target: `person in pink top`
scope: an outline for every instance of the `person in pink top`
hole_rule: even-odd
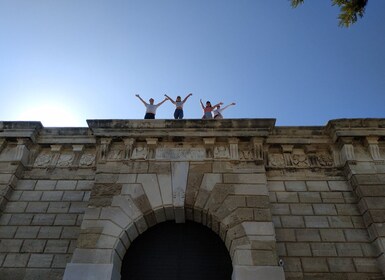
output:
[[[202,101],[200,98],[200,103],[203,110],[204,114],[202,118],[203,119],[213,119],[212,111],[219,106],[223,104],[224,103],[220,102],[217,104],[213,106],[212,106],[210,101],[208,101],[206,102],[206,106],[204,106]]]

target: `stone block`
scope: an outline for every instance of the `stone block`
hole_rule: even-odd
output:
[[[63,278],[63,280],[80,280],[87,279],[110,280],[115,280],[120,279],[120,273],[115,269],[113,264],[98,264],[76,263],[69,263],[66,268]]]
[[[48,240],[44,251],[46,253],[67,253],[69,245],[69,241],[67,240]]]
[[[4,210],[5,213],[22,213],[24,212],[26,208],[28,203],[26,202],[8,202]]]
[[[23,240],[11,239],[2,239],[4,240],[0,240],[0,253],[10,253],[15,252],[15,253],[19,252],[22,245]]]
[[[331,272],[337,272],[341,273],[354,272],[355,270],[355,268],[353,262],[351,258],[327,258],[328,265]]]
[[[369,242],[370,240],[368,232],[366,229],[345,229],[344,231],[346,239],[349,242]]]
[[[15,238],[36,238],[40,229],[40,227],[38,226],[19,226],[15,235]]]
[[[277,241],[284,242],[295,242],[296,240],[295,234],[295,230],[293,229],[275,229],[276,237]]]
[[[322,202],[322,200],[320,194],[321,193],[315,192],[299,192],[298,194],[300,202],[303,203],[318,203]]]
[[[49,204],[48,202],[29,202],[27,207],[26,209],[26,213],[45,213],[47,211]]]
[[[329,189],[328,185],[326,181],[306,181],[307,189],[308,191],[313,192],[325,192],[329,191]]]
[[[111,261],[111,257],[113,253],[113,249],[83,249],[77,248],[74,252],[71,263],[82,263],[97,264],[110,263]]]
[[[320,233],[322,241],[327,242],[343,242],[345,241],[345,237],[342,229],[320,229]]]
[[[269,208],[269,198],[266,196],[246,196],[246,204],[248,207],[261,208]]]
[[[314,242],[321,241],[321,239],[320,234],[318,229],[296,229],[295,232],[297,241],[304,242]]]
[[[83,191],[65,191],[62,198],[62,201],[72,201],[70,202],[79,201],[83,201],[84,196],[85,192]]]
[[[69,263],[70,263],[72,256],[72,254],[55,254],[54,257],[52,264],[52,268],[65,268],[68,262]]]
[[[346,181],[328,181],[329,187],[331,191],[352,191],[352,189],[348,182]]]
[[[337,252],[336,247],[334,243],[310,243],[313,256],[329,256],[327,257],[333,256],[337,256]]]
[[[157,177],[155,174],[138,174],[137,182],[142,184],[142,186],[150,203],[150,204],[153,209],[162,206],[162,201],[159,187]]]
[[[285,191],[285,186],[283,181],[268,181],[267,183],[267,187],[270,193],[271,192]]]
[[[33,214],[13,214],[10,216],[9,225],[30,225],[33,217]]]
[[[325,258],[317,258],[316,260],[313,258],[303,257],[305,258],[301,258],[302,265],[304,273],[305,272],[328,272],[329,270],[327,263]]]
[[[100,218],[104,220],[109,220],[116,224],[122,228],[126,228],[131,221],[131,219],[123,212],[121,208],[117,207],[111,207],[107,208],[103,208],[101,212]]]
[[[98,173],[100,174],[96,174],[95,178],[95,182],[99,183],[97,184],[101,184],[108,183],[106,184],[114,183],[112,184],[117,183],[119,176],[118,174],[106,173]]]
[[[118,175],[117,183],[124,184],[135,183],[136,178],[136,174],[122,174],[122,173]],[[154,173],[154,171],[150,171],[150,173]],[[91,189],[90,187],[89,189]]]
[[[44,192],[43,193],[41,199],[43,201],[61,201],[63,195],[63,191],[46,191]]]
[[[290,211],[289,204],[281,204],[283,203],[278,204],[274,203],[275,204],[271,204],[271,211],[273,215],[290,215]]]
[[[299,201],[298,197],[297,192],[277,192],[276,194],[278,202],[281,203],[298,203]]]
[[[282,226],[286,228],[304,228],[305,226],[304,220],[302,216],[281,216],[281,218]]]
[[[23,254],[9,253],[11,254],[7,254],[3,264],[3,267],[26,267],[30,256],[28,255],[30,254]]]
[[[269,196],[269,193],[267,188],[265,184],[232,184],[233,188],[232,193],[236,195],[259,196]]]
[[[61,238],[66,239],[77,239],[80,233],[80,228],[76,226],[74,227],[70,226],[72,227],[63,227],[63,229],[62,233]]]
[[[254,214],[254,221],[272,221],[272,217],[270,209],[255,209],[253,210]],[[250,209],[249,207],[248,209]]]
[[[307,243],[302,243],[299,242],[295,243],[287,243],[286,246],[288,256],[294,256],[298,257],[303,256],[311,256],[311,252],[310,245]]]
[[[0,226],[0,239],[4,239],[13,238],[16,232],[17,227],[15,226]]]
[[[277,258],[277,256],[275,250],[274,251],[258,250],[251,250],[251,253],[253,265],[258,266],[276,266],[278,261]]]
[[[42,195],[42,191],[23,191],[20,197],[20,200],[23,201],[38,201],[40,200]]]
[[[56,227],[48,226],[44,226],[40,228],[40,230],[38,234],[38,238],[47,239],[58,239],[60,236],[62,231],[62,227],[54,226]]]
[[[53,256],[52,254],[31,254],[30,258],[28,262],[28,267],[45,268],[43,267],[47,268],[50,267],[52,262]]]
[[[45,250],[44,249],[46,242],[45,240],[33,240],[27,239],[29,240],[24,240],[23,245],[20,251],[20,252],[25,253],[41,253]]]
[[[335,228],[353,228],[353,224],[350,217],[348,216],[333,216],[328,218],[330,225],[330,227]]]
[[[172,189],[171,176],[170,174],[158,174],[158,178],[161,196],[162,200],[164,205],[172,205],[173,193]]]
[[[335,205],[337,210],[338,215],[347,216],[359,216],[360,214],[359,210],[358,209],[356,204],[337,204]]]
[[[71,202],[70,206],[69,213],[77,213],[82,214],[84,213],[86,208],[87,208],[88,204],[87,202]]]
[[[328,228],[329,226],[328,220],[327,217],[323,216],[305,216],[304,218],[306,227],[309,228]]]
[[[356,268],[357,272],[378,273],[379,273],[382,271],[379,269],[379,265],[376,259],[374,258],[353,258],[353,261]]]
[[[16,189],[19,190],[33,190],[37,181],[35,180],[20,180],[17,182]]]
[[[286,191],[293,192],[305,192],[307,190],[306,187],[305,181],[285,181],[285,183]]]
[[[246,184],[265,184],[267,183],[265,174],[233,174],[229,173],[231,174],[223,174],[223,182],[226,183]]]
[[[284,263],[285,273],[288,272],[302,272],[301,259],[298,257],[284,257],[283,259]]]
[[[222,183],[222,174],[208,173],[207,173],[203,175],[202,181],[200,185],[200,189],[203,189],[207,191],[211,192],[216,184]]]
[[[336,246],[337,252],[339,256],[348,257],[357,257],[363,256],[363,253],[361,247],[359,243],[337,243]]]
[[[49,206],[47,210],[48,213],[67,213],[69,211],[70,203],[71,202],[49,202]]]
[[[45,191],[54,190],[57,182],[56,180],[38,180],[35,186],[35,190],[41,190]]]
[[[55,220],[54,225],[57,226],[72,226],[76,224],[77,218],[77,214],[57,214]]]
[[[88,191],[92,190],[92,188],[94,184],[94,182],[92,181],[83,180],[79,180],[78,182],[77,180],[76,190],[83,191]]]
[[[311,204],[290,204],[291,214],[294,215],[313,215],[313,209]]]
[[[321,192],[321,196],[323,204],[324,203],[345,203],[345,201],[342,192]]]
[[[336,206],[333,204],[313,204],[313,207],[315,215],[328,215],[334,216],[332,215],[337,215],[337,213]]]

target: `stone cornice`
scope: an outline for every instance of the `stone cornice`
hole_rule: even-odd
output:
[[[43,126],[40,122],[18,121],[19,122],[13,121],[0,121],[0,137],[7,138],[27,138],[31,139],[32,143],[36,141],[36,137],[39,131],[39,130],[43,128]]]

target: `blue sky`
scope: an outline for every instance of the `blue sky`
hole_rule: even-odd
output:
[[[145,107],[134,95],[139,94],[146,100],[153,97],[156,103],[162,100],[165,93],[174,98],[178,95],[184,97],[190,92],[194,93],[184,107],[185,118],[198,119],[203,115],[198,100],[238,104],[224,111],[225,118],[276,118],[278,126],[303,126],[326,125],[329,120],[341,118],[385,118],[385,0],[370,0],[364,17],[349,28],[338,27],[339,7],[331,7],[331,0],[307,1],[300,7],[292,10],[289,0],[196,0],[192,1],[178,0],[0,0],[0,120],[7,121],[32,120],[42,122],[44,126],[87,126],[86,119],[143,119]],[[157,119],[173,119],[174,106],[168,101],[157,110]]]

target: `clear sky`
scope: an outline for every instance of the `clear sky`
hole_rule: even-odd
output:
[[[165,93],[174,98],[179,94],[184,98],[189,92],[194,93],[184,107],[185,118],[198,119],[203,115],[198,99],[237,104],[224,111],[225,118],[276,118],[278,126],[302,126],[325,125],[330,119],[347,118],[385,118],[385,0],[370,0],[364,17],[349,28],[338,27],[339,8],[331,6],[331,0],[307,1],[296,9],[291,8],[289,0],[49,0],[0,0],[0,120],[7,121],[33,120],[42,122],[44,126],[87,126],[86,119],[143,119],[145,107],[134,95],[139,94],[146,100],[153,97],[156,103],[162,100]],[[172,119],[175,106],[168,101],[157,110],[157,119]]]

